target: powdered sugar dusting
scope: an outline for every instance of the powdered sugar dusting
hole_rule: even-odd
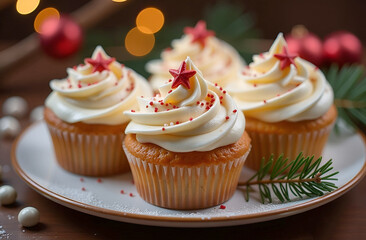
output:
[[[12,234],[7,233],[3,227],[4,226],[0,226],[0,240],[5,239],[11,239],[11,236]]]

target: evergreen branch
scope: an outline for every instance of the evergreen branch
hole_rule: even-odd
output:
[[[253,185],[266,184],[285,183],[296,183],[311,182],[315,182],[320,183],[322,179],[320,177],[320,173],[318,173],[315,178],[300,179],[302,178],[290,179],[277,179],[271,180],[271,179],[255,181],[246,183],[239,183],[238,186],[244,186]]]
[[[252,185],[258,185],[259,192],[262,203],[269,202],[270,204],[273,200],[272,195],[276,196],[281,202],[291,201],[290,194],[291,193],[296,197],[302,198],[305,196],[310,197],[321,196],[336,189],[338,187],[333,183],[329,181],[337,181],[339,179],[333,177],[340,172],[331,172],[333,169],[331,159],[321,166],[320,166],[322,158],[321,157],[314,161],[313,157],[304,157],[301,152],[295,160],[288,162],[288,159],[284,159],[282,154],[275,162],[272,155],[266,163],[262,157],[260,168],[250,179],[245,182],[241,182],[237,185],[240,187],[246,187],[245,196],[246,201],[248,201]]]
[[[327,78],[334,91],[334,103],[337,108],[338,112],[339,118],[343,120],[345,123],[353,128],[357,128],[366,133],[366,80],[364,68],[362,65],[358,65],[344,66],[341,68],[333,64],[330,68],[327,74]],[[335,128],[337,133],[339,128],[339,120],[338,120]]]

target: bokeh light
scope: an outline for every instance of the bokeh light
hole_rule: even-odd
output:
[[[136,24],[139,30],[144,33],[149,34],[155,33],[159,31],[162,27],[164,23],[164,16],[162,12],[158,9],[150,7],[151,8],[146,8],[141,11],[138,15],[136,19]]]
[[[155,38],[153,34],[147,34],[142,32],[136,27],[135,27],[128,32],[125,39],[125,46],[128,52],[133,55],[136,56],[143,56],[147,54],[153,49],[155,42]]]
[[[30,13],[34,11],[38,6],[40,2],[40,0],[17,0],[16,5],[16,9],[20,14],[25,15]]]
[[[111,1],[118,2],[124,2],[128,0],[113,0]]]
[[[40,12],[38,14],[35,19],[34,23],[34,27],[35,31],[42,34],[42,28],[43,30],[42,25],[44,21],[50,18],[54,18],[56,20],[52,23],[57,24],[57,22],[54,22],[57,21],[60,17],[60,15],[57,9],[53,8],[47,8],[45,9],[44,9]]]

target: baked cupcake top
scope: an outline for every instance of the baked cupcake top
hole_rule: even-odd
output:
[[[128,117],[123,115],[123,111],[137,107],[136,97],[141,96],[152,97],[152,92],[151,88],[145,79],[132,70],[119,63],[107,55],[101,46],[97,46],[93,53],[92,58],[85,59],[85,64],[81,64],[67,69],[68,77],[60,80],[56,79],[50,82],[50,86],[53,91],[46,100],[45,105],[53,111],[57,117],[68,123],[72,123],[81,122],[91,124],[97,124],[116,125],[125,123],[129,121]]]
[[[152,74],[150,82],[154,90],[156,90],[170,78],[168,70],[177,66],[188,56],[194,61],[197,66],[202,72],[206,80],[225,86],[226,82],[231,78],[234,78],[240,70],[245,64],[242,59],[234,48],[225,42],[218,39],[214,36],[214,32],[206,29],[206,23],[201,19],[194,28],[188,27],[184,29],[185,36],[184,34],[180,39],[173,40],[172,47],[165,50],[161,53],[161,59],[148,62],[146,66],[147,71]]]
[[[239,77],[227,85],[227,90],[237,103],[239,109],[243,110],[245,115],[266,122],[293,121],[310,120],[318,118],[326,113],[333,103],[333,93],[332,89],[326,80],[322,72],[315,66],[309,62],[300,58],[293,54],[288,52],[287,44],[281,32],[276,39],[268,52],[255,55],[251,64],[243,70]]]
[[[243,134],[245,126],[245,121],[244,116],[241,111],[237,111],[235,103],[231,97],[221,88],[214,85],[203,78],[202,74],[188,56],[187,59],[181,63],[179,69],[171,69],[169,72],[173,75],[174,79],[169,80],[167,84],[162,85],[159,89],[160,93],[152,98],[138,98],[139,110],[126,111],[124,114],[132,119],[125,131],[126,134],[136,134],[137,140],[141,143],[153,143],[167,150],[175,152],[209,151],[216,148],[237,142]]]

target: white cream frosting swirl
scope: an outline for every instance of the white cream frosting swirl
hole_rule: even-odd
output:
[[[48,97],[45,104],[48,107],[54,112],[56,116],[66,122],[71,123],[81,122],[91,124],[99,124],[116,125],[125,123],[129,121],[128,117],[123,114],[123,111],[137,107],[136,97],[141,96],[152,97],[152,90],[146,79],[136,73],[132,70],[124,66],[113,60],[108,66],[109,69],[101,71],[93,71],[93,66],[87,62],[76,67],[67,69],[68,77],[60,80],[56,79],[50,82],[50,86],[53,91]],[[91,58],[95,60],[100,55],[106,60],[111,59],[105,52],[101,46],[97,46]]]
[[[170,78],[168,70],[177,66],[188,56],[194,61],[197,66],[202,72],[206,80],[207,80],[213,83],[217,83],[223,86],[231,79],[236,77],[237,74],[245,64],[244,60],[239,55],[235,49],[227,43],[213,36],[207,37],[205,46],[203,46],[198,42],[192,42],[192,35],[183,35],[183,38],[173,40],[171,49],[164,50],[161,54],[161,60],[153,60],[147,63],[146,70],[152,74],[150,82],[154,90],[156,90]]]
[[[332,89],[321,71],[312,64],[298,57],[294,59],[295,65],[291,64],[282,70],[280,66],[280,61],[274,54],[281,54],[284,48],[287,44],[281,32],[276,39],[268,52],[253,57],[253,61],[249,66],[244,69],[239,78],[231,82],[226,86],[229,93],[234,99],[239,107],[247,116],[267,122],[292,121],[298,121],[314,119],[318,118],[327,112],[333,103],[333,93]]]
[[[195,70],[196,74],[190,78],[190,90],[181,85],[174,89],[171,89],[173,82],[169,82],[159,88],[160,94],[152,98],[139,98],[138,101],[140,111],[126,111],[125,114],[132,119],[125,131],[126,134],[132,133],[136,134],[137,140],[142,143],[153,143],[170,151],[177,152],[208,151],[223,146],[234,143],[239,140],[244,131],[245,125],[245,120],[242,112],[236,110],[236,105],[232,98],[221,89],[203,79],[202,74],[188,57],[185,61],[189,70]]]

